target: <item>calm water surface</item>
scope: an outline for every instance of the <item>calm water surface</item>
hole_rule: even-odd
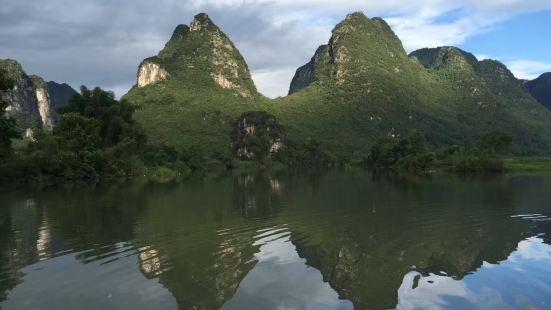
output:
[[[84,187],[67,187],[38,192],[3,190],[0,195],[0,307],[5,309],[360,309],[551,309],[551,176],[515,176],[482,179],[478,178],[440,177],[425,179],[404,179],[373,176],[359,170],[231,176],[172,185],[154,185],[142,182]]]

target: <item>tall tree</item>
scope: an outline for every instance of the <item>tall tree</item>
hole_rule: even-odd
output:
[[[16,129],[16,123],[14,119],[6,115],[6,110],[9,104],[2,97],[3,93],[13,88],[13,82],[8,76],[7,72],[0,68],[0,157],[4,157],[11,152],[12,139],[19,137],[19,135]]]

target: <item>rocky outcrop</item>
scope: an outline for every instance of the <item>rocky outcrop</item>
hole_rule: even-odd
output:
[[[40,115],[42,126],[43,129],[50,130],[53,128],[54,122],[52,115],[52,109],[50,97],[47,88],[46,84],[43,79],[35,75],[30,77],[34,84],[36,96],[38,104],[39,115]]]
[[[240,159],[266,158],[281,151],[285,146],[285,136],[283,128],[279,124],[274,116],[265,112],[259,112],[255,111],[245,113],[234,123],[234,127],[231,134],[231,148],[233,153]]]
[[[6,110],[8,116],[13,117],[16,121],[17,126],[20,131],[29,133],[29,128],[32,132],[33,129],[42,128],[42,122],[39,109],[39,103],[37,98],[37,94],[35,86],[32,80],[23,70],[20,64],[13,60],[0,60],[0,65],[7,73],[9,78],[15,83],[11,90],[0,92],[1,99],[9,104]]]
[[[0,68],[6,72],[8,78],[14,82],[14,86],[9,90],[0,92],[0,98],[8,103],[7,111],[7,115],[15,119],[18,128],[25,138],[32,140],[34,136],[34,130],[39,129],[52,130],[59,117],[57,109],[68,104],[69,99],[77,92],[66,84],[60,84],[53,82],[46,83],[41,77],[34,75],[28,76],[23,70],[20,64],[13,60],[7,60],[0,60]]]
[[[242,56],[231,40],[214,24],[207,14],[202,13],[195,16],[190,25],[178,25],[172,34],[171,38],[157,56],[149,58],[143,61],[138,70],[137,83],[139,89],[166,80],[190,86],[196,83],[203,87],[211,85],[219,89],[230,91],[237,97],[248,98],[254,97],[257,93],[248,68]],[[208,80],[210,85],[204,84]]]
[[[169,75],[167,71],[160,65],[149,60],[144,60],[139,68],[137,78],[137,83],[138,87],[145,87],[159,82],[167,79]]]
[[[297,69],[296,73],[292,80],[289,91],[289,95],[299,91],[305,88],[312,83],[319,80],[320,78],[319,74],[323,72],[324,65],[329,64],[330,58],[329,52],[328,45],[321,45],[316,51],[310,62],[303,66]]]

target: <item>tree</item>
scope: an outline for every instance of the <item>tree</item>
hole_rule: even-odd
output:
[[[397,168],[410,171],[425,171],[431,167],[435,157],[433,153],[427,152],[427,148],[424,136],[418,131],[412,131],[406,138],[396,137],[388,137],[380,139],[371,147],[367,160],[368,165],[375,169],[382,169]]]
[[[77,113],[85,117],[95,119],[100,122],[100,131],[101,143],[103,147],[109,147],[113,146],[127,138],[135,139],[139,147],[143,147],[146,141],[146,137],[142,130],[133,119],[133,115],[135,108],[130,103],[125,100],[118,101],[114,97],[114,93],[105,91],[98,87],[92,90],[82,86],[80,95],[75,95],[70,101],[68,106],[60,109],[60,114],[72,113]]]
[[[128,102],[115,100],[113,93],[104,91],[98,87],[92,90],[82,87],[82,94],[76,94],[65,108],[60,109],[61,118],[51,133],[41,132],[37,133],[35,141],[30,143],[24,153],[29,170],[38,177],[49,176],[58,177],[66,179],[93,179],[101,175],[118,176],[128,176],[142,171],[144,154],[146,150],[147,143],[144,132],[134,121],[132,117],[134,109]]]
[[[510,135],[500,131],[494,131],[485,134],[481,136],[479,146],[482,150],[486,151],[493,155],[502,155],[506,153],[509,149],[512,143],[513,139]]]
[[[6,115],[6,110],[9,104],[1,98],[1,94],[5,91],[9,90],[13,88],[13,81],[9,79],[5,70],[0,70],[0,157],[4,157],[11,152],[12,139],[20,137],[19,133],[16,129],[16,124],[15,119],[11,118]]]

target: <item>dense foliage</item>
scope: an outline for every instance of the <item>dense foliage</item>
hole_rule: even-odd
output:
[[[114,99],[114,95],[97,88],[92,90],[82,87],[81,93],[74,96],[67,107],[61,110],[61,119],[52,132],[42,131],[36,131],[32,140],[17,155],[12,173],[31,178],[93,179],[103,175],[127,176],[137,172],[141,166],[140,154],[145,148],[145,136],[140,128],[132,119],[133,108],[125,101],[120,102]]]
[[[456,145],[446,147],[434,152],[425,141],[424,135],[417,130],[404,137],[391,136],[380,139],[371,147],[369,154],[365,161],[366,165],[375,171],[386,170],[404,171],[416,173],[423,173],[437,168],[469,173],[501,173],[505,171],[505,167],[502,155],[509,155],[512,137],[500,131],[494,131],[481,135],[477,144],[461,146]]]
[[[271,159],[274,152],[272,149],[276,144],[283,146],[285,142],[285,135],[283,127],[279,124],[275,116],[263,111],[244,112],[234,124],[230,135],[232,153],[237,157],[243,159],[254,159],[259,162],[264,163]]]
[[[287,165],[304,166],[366,163],[376,169],[397,169],[415,172],[431,170],[435,165],[448,166],[460,171],[503,171],[503,162],[499,158],[505,154],[527,155],[551,153],[551,113],[537,103],[504,65],[496,61],[479,61],[473,55],[452,47],[420,50],[407,55],[399,39],[384,20],[354,13],[336,26],[329,44],[320,47],[310,62],[298,70],[288,97],[270,100],[258,94],[242,56],[226,35],[204,14],[196,16],[191,27],[179,25],[164,49],[144,62],[166,70],[166,77],[144,87],[135,86],[120,102],[113,95],[98,88],[91,90],[84,88],[60,112],[59,124],[50,132],[36,131],[34,140],[16,151],[12,160],[2,162],[3,176],[74,179],[85,179],[103,176],[128,176],[145,173],[164,181],[212,166],[231,168],[239,164],[238,159],[254,160],[264,166],[276,161]],[[247,113],[261,122],[275,122],[273,127],[260,126],[254,135],[246,136],[235,130],[236,120],[242,119]],[[1,148],[9,151],[12,139],[16,136],[12,120],[2,117]],[[285,148],[275,154],[270,148],[285,128]],[[240,150],[246,149],[254,156],[245,156]]]
[[[19,137],[19,134],[16,129],[16,123],[14,119],[6,115],[6,110],[8,103],[3,100],[0,96],[0,160],[4,160],[8,156],[11,154],[12,139]],[[0,72],[0,94],[1,96],[2,92],[10,89],[13,87],[13,82],[8,76],[7,72],[3,68]]]
[[[407,56],[399,39],[383,20],[356,13],[349,16],[334,28],[332,40],[317,50],[311,62],[299,69],[291,87],[292,96],[271,100],[258,96],[243,98],[231,91],[215,84],[209,72],[216,72],[218,65],[208,62],[213,47],[208,36],[219,31],[209,24],[209,33],[202,36],[188,33],[186,27],[180,27],[165,48],[154,60],[163,65],[171,75],[167,80],[142,88],[135,87],[124,97],[142,107],[136,114],[136,118],[152,138],[174,146],[180,152],[195,146],[202,149],[206,157],[225,152],[229,144],[233,121],[246,111],[265,111],[275,116],[285,129],[287,138],[296,148],[293,156],[281,155],[287,160],[300,153],[306,155],[303,147],[311,140],[338,163],[356,162],[367,156],[371,147],[379,138],[393,132],[402,136],[413,130],[423,131],[429,146],[443,148],[450,145],[475,145],[481,133],[499,130],[513,137],[511,152],[516,155],[551,154],[551,113],[537,103],[503,64],[489,60],[479,61],[472,55],[456,48],[424,49]],[[237,63],[241,75],[247,69],[243,59],[235,52],[235,57],[226,57],[223,63]],[[242,85],[253,89],[247,77]]]
[[[33,139],[15,153],[9,160],[4,162],[1,168],[3,177],[25,180],[43,180],[47,181],[66,180],[96,179],[102,177],[126,177],[149,172],[153,175],[163,175],[163,171],[169,170],[171,175],[189,173],[190,169],[183,160],[184,156],[177,153],[171,146],[149,144],[141,127],[133,119],[134,107],[125,100],[117,101],[112,93],[96,88],[92,90],[82,87],[81,92],[71,99],[69,105],[59,110],[61,117],[59,123],[55,126],[52,132],[36,130]],[[197,159],[189,159],[191,164]]]
[[[414,131],[404,138],[391,136],[379,140],[372,146],[368,156],[366,162],[371,168],[378,169],[397,169],[406,170],[412,172],[418,172],[427,171],[433,164],[435,157],[434,153],[428,152],[424,136],[419,131]]]

